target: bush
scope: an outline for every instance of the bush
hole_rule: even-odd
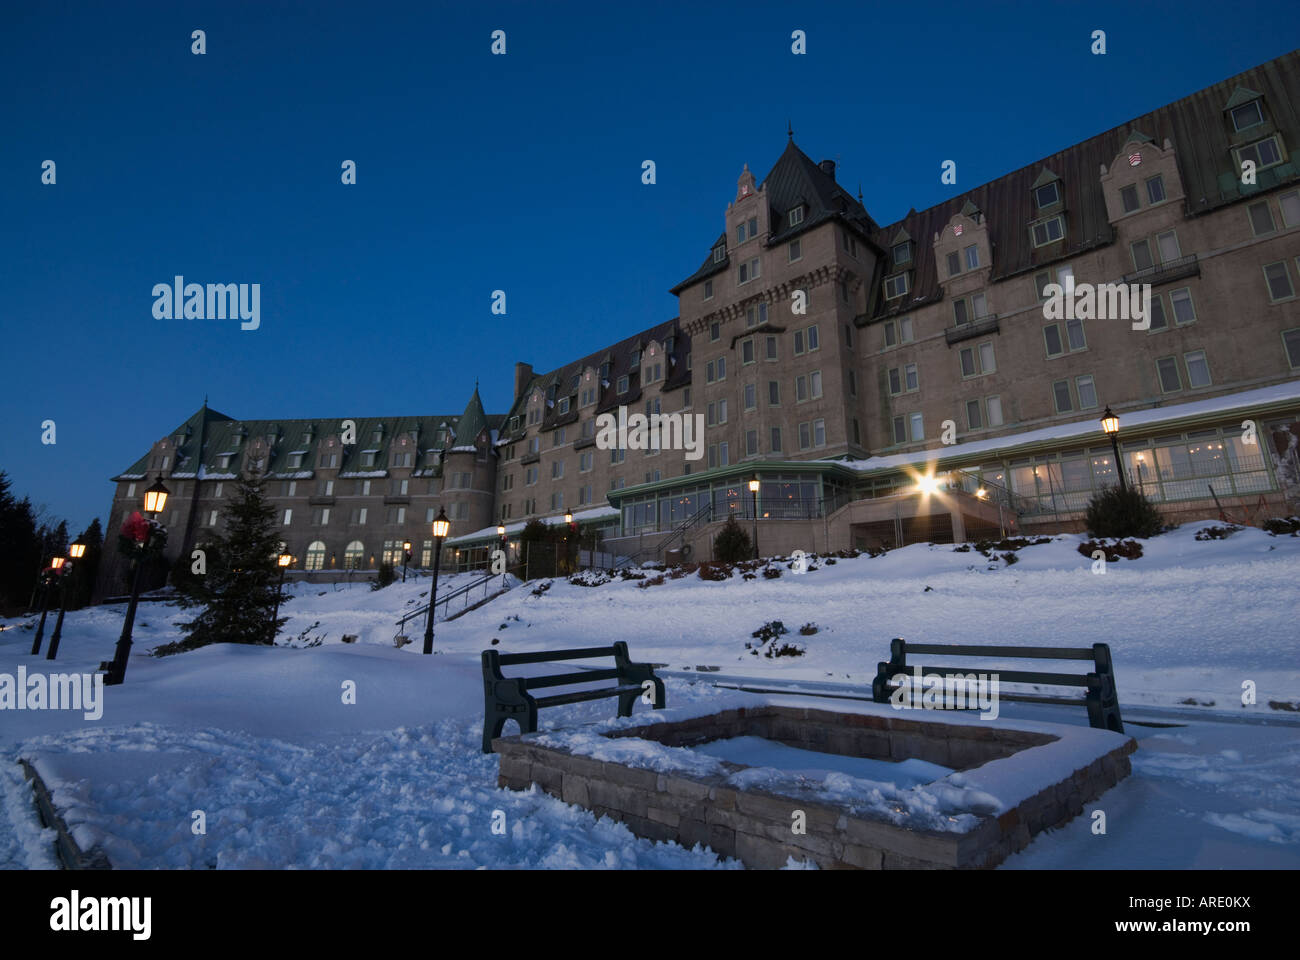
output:
[[[1241,528],[1234,525],[1225,526],[1212,526],[1201,529],[1195,534],[1194,539],[1198,541],[1220,540],[1225,539],[1240,530]]]
[[[393,564],[386,562],[379,566],[376,579],[371,583],[371,590],[376,591],[392,584],[396,579],[396,574]]]
[[[1087,507],[1087,524],[1089,533],[1095,536],[1117,538],[1134,537],[1149,538],[1157,535],[1163,531],[1163,520],[1154,505],[1141,491],[1130,488],[1125,490],[1115,487],[1108,487],[1092,498]]]
[[[712,563],[704,562],[699,565],[698,574],[699,578],[703,580],[714,581],[723,581],[729,579],[731,572],[730,564],[720,563]]]
[[[815,634],[818,632],[819,628],[815,622],[805,623],[799,630],[799,633],[806,636]]]
[[[645,579],[638,583],[636,587],[643,589],[658,585],[662,585],[665,581],[665,577],[662,573],[657,576],[652,578]]]
[[[780,578],[782,575],[780,568],[773,566],[763,568],[763,577],[770,579]]]
[[[1129,559],[1137,559],[1143,556],[1142,544],[1134,540],[1117,541],[1113,544],[1108,544],[1103,540],[1088,540],[1079,545],[1078,552],[1091,559],[1094,553],[1099,550],[1103,552],[1107,562],[1115,562],[1122,557]]]
[[[714,548],[716,559],[725,563],[734,563],[750,559],[753,553],[753,545],[748,535],[739,524],[734,516],[730,516],[724,526],[715,539]]]
[[[1273,517],[1266,520],[1263,525],[1263,529],[1274,536],[1285,535],[1295,536],[1300,535],[1300,516],[1291,516],[1286,518],[1278,517]]]

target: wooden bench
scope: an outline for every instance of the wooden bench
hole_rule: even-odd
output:
[[[599,699],[618,697],[618,717],[631,716],[635,699],[650,692],[649,684],[653,686],[654,709],[662,709],[666,702],[664,682],[655,675],[652,665],[631,662],[625,641],[618,641],[607,647],[585,648],[505,655],[496,649],[482,652],[485,704],[482,752],[493,753],[492,740],[501,736],[506,720],[517,720],[521,734],[537,731],[537,713],[539,709]],[[613,658],[614,667],[533,677],[504,677],[500,667],[523,664],[601,658]],[[615,679],[618,685],[594,690],[582,690],[536,698],[529,691],[546,688],[595,682]]]
[[[1111,655],[1107,644],[1097,643],[1088,648],[996,646],[909,643],[900,637],[891,640],[890,661],[879,663],[872,690],[875,702],[889,702],[891,695],[900,685],[892,683],[892,678],[901,673],[910,675],[912,667],[920,667],[923,676],[966,677],[977,671],[975,667],[957,667],[907,663],[908,655],[942,655],[966,657],[993,657],[1009,659],[1077,660],[1093,662],[1094,670],[1085,674],[1074,674],[994,669],[984,671],[998,676],[999,684],[999,700],[1049,704],[1086,705],[1091,727],[1123,733],[1123,728]],[[1004,693],[1000,688],[1003,683],[1083,687],[1086,692],[1083,698],[1026,693]]]

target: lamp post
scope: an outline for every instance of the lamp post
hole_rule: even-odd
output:
[[[499,541],[499,549],[501,550],[503,559],[503,588],[505,584],[506,570],[508,563],[506,533],[506,529],[504,523],[499,523],[496,528]]]
[[[75,569],[75,564],[68,562],[60,566],[60,608],[55,627],[51,639],[46,660],[56,660],[66,608],[66,595],[72,574]],[[71,560],[80,560],[84,555],[86,547],[83,539],[79,538],[68,547]]]
[[[292,565],[294,558],[289,553],[282,553],[277,558],[277,564],[280,570],[280,575],[277,587],[277,593],[270,625],[270,642],[273,646],[277,632],[276,626],[278,617],[278,608],[281,601],[283,585],[287,569]]]
[[[758,520],[757,499],[761,483],[756,473],[748,482],[748,487],[751,495],[753,514],[753,540],[754,560],[759,558],[757,535],[758,531],[757,518]]]
[[[143,561],[152,538],[152,524],[150,524],[140,548],[140,552],[133,560],[132,591],[121,634],[118,641],[113,660],[106,665],[105,685],[115,685],[123,682],[132,642],[132,630],[142,582]],[[160,478],[145,491],[143,504],[144,510],[151,520],[165,508],[169,492]]]
[[[1126,479],[1121,461],[1117,438],[1119,426],[1119,418],[1107,406],[1101,419],[1102,429],[1110,436],[1115,460],[1115,464],[1121,491],[1127,491]]]
[[[427,611],[423,653],[427,655],[432,653],[433,629],[433,619],[438,579],[440,567],[441,547],[449,529],[449,522],[444,509],[440,507],[438,515],[432,523],[432,532],[434,540],[434,561],[435,565],[429,603]]]
[[[51,576],[52,567],[42,569],[39,580],[39,586],[42,596],[42,608],[40,621],[34,639],[31,655],[35,656],[39,653],[44,633],[50,598]]]
[[[573,525],[573,515],[571,510],[567,510],[564,516],[565,524],[565,535],[564,539],[565,553],[565,573],[572,573],[572,566],[570,560],[570,555],[569,536],[572,531]]]
[[[406,583],[407,567],[408,563],[411,557],[412,545],[411,541],[407,540],[403,542],[403,569],[402,582]]]

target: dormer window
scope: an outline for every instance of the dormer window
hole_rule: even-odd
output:
[[[1044,246],[1061,240],[1064,235],[1064,222],[1061,214],[1034,222],[1031,226],[1031,234],[1034,247]]]
[[[1229,111],[1235,131],[1241,131],[1264,122],[1260,101],[1256,99],[1236,107]]]
[[[1271,136],[1236,150],[1239,169],[1242,162],[1248,161],[1253,162],[1257,171],[1273,166],[1282,162],[1281,153],[1276,136]]]
[[[640,350],[635,350],[631,352],[629,360],[629,368],[632,372],[638,370],[640,366],[641,356]]]
[[[599,375],[602,380],[607,381],[610,373],[610,365],[609,361],[605,361],[600,365]]]
[[[788,222],[790,227],[796,226],[802,223],[804,219],[804,205],[798,205],[790,210],[788,214]]]
[[[906,294],[909,289],[909,281],[908,274],[904,272],[886,278],[884,286],[886,299],[896,299]]]
[[[892,250],[893,260],[896,267],[900,267],[911,263],[912,258],[911,245],[911,241],[905,241],[895,245]]]
[[[713,248],[713,254],[712,259],[714,263],[720,263],[726,256],[726,251],[725,244],[720,243]]]
[[[1035,198],[1038,209],[1044,209],[1060,202],[1060,195],[1059,182],[1054,181],[1038,187],[1035,191]]]
[[[382,428],[377,428],[372,431],[372,442],[377,443],[382,442],[383,432]]]
[[[571,377],[570,384],[570,391],[576,391],[578,387],[580,379],[579,374],[575,374]]]
[[[568,397],[564,397],[559,400],[557,407],[558,414],[562,415],[567,413],[569,409],[569,405],[570,401]]]

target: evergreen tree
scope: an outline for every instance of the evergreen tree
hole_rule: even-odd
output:
[[[241,478],[237,484],[223,532],[197,547],[205,552],[206,574],[189,577],[177,585],[183,607],[204,607],[195,619],[181,625],[184,639],[154,650],[159,656],[218,643],[273,644],[275,634],[288,617],[279,617],[273,626],[270,622],[279,589],[280,572],[276,562],[281,542],[275,523],[276,511],[265,497],[261,478]],[[283,597],[281,606],[291,598]]]
[[[732,563],[751,559],[753,555],[753,545],[749,536],[739,524],[732,514],[715,539],[714,551],[717,560]]]
[[[17,500],[11,493],[11,482],[4,472],[0,470],[0,606],[15,612],[26,608],[31,599],[42,560],[35,513],[28,499]]]

